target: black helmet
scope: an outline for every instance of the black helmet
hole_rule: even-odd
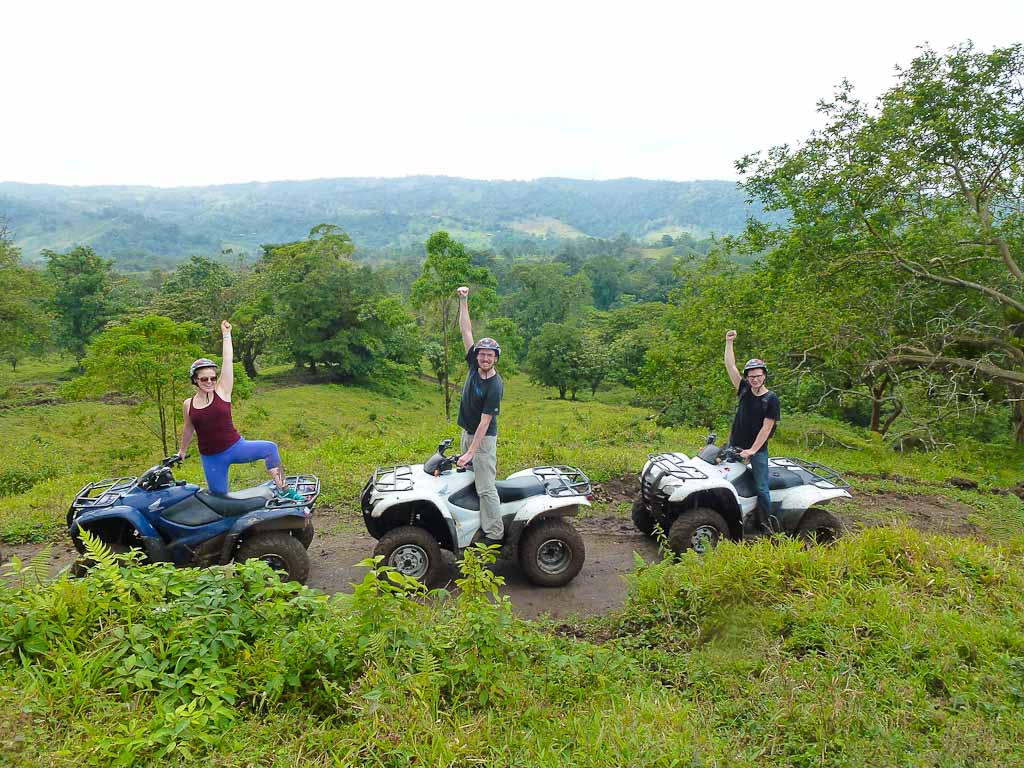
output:
[[[212,360],[205,358],[200,358],[193,362],[190,367],[190,379],[193,384],[197,384],[196,377],[196,373],[199,369],[209,367],[218,368],[217,364]]]
[[[477,341],[475,346],[477,351],[484,349],[495,351],[496,359],[500,359],[501,349],[497,341],[489,337],[485,337]]]
[[[762,359],[753,358],[748,360],[743,369],[743,375],[747,375],[748,371],[760,368],[764,371],[766,378],[768,374],[768,370],[766,365]]]

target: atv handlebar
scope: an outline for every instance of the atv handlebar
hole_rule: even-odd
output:
[[[160,465],[164,467],[172,467],[182,463],[183,457],[178,454],[172,454],[174,455],[168,456],[161,460]]]

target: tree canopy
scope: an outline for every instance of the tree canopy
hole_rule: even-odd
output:
[[[875,312],[901,313],[904,322],[896,335],[865,345],[859,354],[860,380],[898,380],[908,372],[932,374],[929,390],[943,389],[952,400],[989,399],[1012,404],[1014,436],[1024,443],[1024,276],[1020,267],[1024,236],[1024,56],[1020,45],[980,53],[968,42],[943,55],[926,48],[898,76],[898,81],[870,107],[856,97],[846,82],[832,100],[819,105],[829,124],[797,148],[783,146],[743,158],[738,164],[749,193],[771,211],[789,210],[790,220],[782,225],[751,224],[745,236],[750,248],[783,250],[792,256],[792,268],[810,272],[825,289],[831,283],[869,300],[875,285],[893,298],[858,308],[863,318],[882,317]]]

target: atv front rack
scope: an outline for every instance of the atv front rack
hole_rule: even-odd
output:
[[[709,478],[705,473],[693,466],[685,463],[678,455],[671,453],[649,455],[652,470],[657,473],[653,484],[657,485],[664,476],[671,476],[681,480],[703,480]]]
[[[562,497],[578,495],[589,496],[592,492],[592,486],[587,476],[579,469],[563,465],[557,466],[546,466],[532,468],[532,472],[544,485],[547,495],[554,497]]]
[[[851,487],[837,471],[818,463],[791,457],[773,457],[769,460],[777,467],[793,471],[800,475],[808,484],[824,489],[838,488],[847,490]]]
[[[379,467],[374,470],[371,484],[374,491],[387,492],[398,492],[411,491],[415,486],[411,465],[395,465],[393,466]],[[384,480],[386,475],[391,475],[390,479]]]
[[[72,509],[79,510],[102,508],[112,506],[137,483],[137,476],[106,479],[90,483],[83,487],[76,495],[72,504]]]
[[[671,453],[649,454],[649,468],[642,473],[640,481],[642,497],[650,509],[654,509],[658,505],[663,505],[667,500],[668,496],[661,486],[662,480],[666,477],[672,477],[681,480],[705,480],[708,476],[700,470],[686,463],[678,455]]]

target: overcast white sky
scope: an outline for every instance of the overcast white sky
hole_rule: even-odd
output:
[[[733,162],[745,152],[800,140],[819,124],[814,105],[846,76],[861,96],[874,98],[891,83],[895,64],[907,64],[925,41],[941,51],[970,37],[983,49],[1024,39],[1024,4],[1021,0],[808,2],[572,2],[520,0],[516,2],[303,2],[191,2],[13,0],[0,8],[0,180],[65,184],[138,184],[169,186],[349,176],[451,175],[482,179],[531,179],[536,177],[690,179],[735,178]]]

